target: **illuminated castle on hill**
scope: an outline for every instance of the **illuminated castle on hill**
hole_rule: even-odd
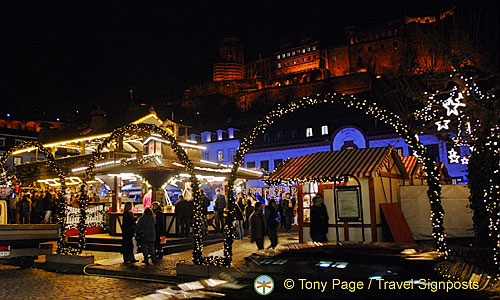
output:
[[[325,91],[334,91],[347,94],[353,94],[370,91],[372,78],[398,70],[404,51],[411,50],[417,56],[417,63],[422,67],[437,59],[429,54],[428,45],[420,40],[417,33],[420,29],[443,20],[454,12],[448,11],[438,16],[410,18],[406,17],[402,20],[365,28],[356,26],[345,27],[346,43],[328,48],[321,41],[306,37],[275,52],[272,56],[245,63],[243,47],[237,38],[226,38],[221,41],[218,60],[213,67],[213,81],[193,85],[185,93],[186,106],[196,106],[196,101],[202,101],[203,97],[214,95],[222,95],[234,98],[239,107],[245,110],[249,109],[254,101],[261,99],[268,102],[280,102],[290,98],[295,98]],[[437,65],[445,66],[438,61]]]

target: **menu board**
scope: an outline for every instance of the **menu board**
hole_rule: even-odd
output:
[[[357,221],[361,221],[360,207],[359,198],[359,191],[357,188],[345,187],[338,187],[336,191],[335,199],[337,211],[337,220],[341,222]]]

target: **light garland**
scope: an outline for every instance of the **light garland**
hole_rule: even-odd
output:
[[[56,202],[57,206],[55,215],[57,224],[60,226],[60,234],[57,243],[57,254],[74,254],[81,253],[80,249],[74,248],[67,243],[66,238],[66,196],[65,198],[66,185],[65,180],[66,176],[57,163],[52,153],[40,143],[36,141],[25,141],[8,150],[8,151],[4,153],[0,161],[0,169],[3,169],[7,160],[14,152],[24,150],[22,149],[31,148],[36,149],[46,157],[45,163],[49,166],[50,170],[56,174],[61,184],[60,190],[57,192],[58,198]]]
[[[306,97],[290,103],[283,107],[279,103],[276,109],[270,112],[262,119],[258,121],[255,126],[245,137],[240,144],[235,156],[231,174],[229,175],[228,190],[228,202],[229,212],[226,224],[224,229],[226,237],[224,247],[224,254],[225,258],[230,260],[232,256],[232,234],[234,230],[232,223],[235,212],[234,183],[236,179],[236,173],[243,160],[245,154],[253,143],[257,136],[264,133],[276,120],[289,113],[291,113],[299,109],[308,107],[323,103],[340,104],[356,109],[364,111],[366,115],[371,115],[375,118],[393,127],[397,134],[404,138],[406,142],[410,145],[418,155],[418,159],[423,165],[428,175],[428,195],[431,208],[432,235],[436,244],[436,248],[442,256],[448,257],[448,249],[446,243],[443,222],[444,211],[441,204],[441,197],[440,174],[438,168],[434,162],[427,154],[423,145],[418,139],[418,135],[412,132],[399,116],[384,109],[379,108],[375,103],[368,103],[367,100],[359,100],[353,95],[346,95],[335,93],[329,93],[325,95],[316,94],[313,99],[313,96]],[[323,178],[316,181],[329,180],[336,180],[336,178]],[[267,182],[272,183],[283,183],[287,180],[279,182]]]
[[[494,93],[496,89],[484,94],[476,83],[477,78],[464,76],[454,69],[449,76],[452,87],[450,91],[443,92],[437,91],[429,96],[426,108],[422,110],[423,120],[429,121],[435,118],[440,119],[436,123],[438,131],[445,129],[457,136],[451,138],[456,147],[464,147],[469,148],[470,154],[463,154],[462,158],[453,147],[448,152],[449,163],[460,163],[468,166],[470,195],[469,200],[473,214],[474,230],[477,238],[482,241],[491,242],[493,263],[496,267],[497,275],[500,275],[500,193],[499,189],[500,177],[500,166],[499,149],[500,139],[499,118],[499,108],[500,104]],[[439,118],[438,115],[441,111],[437,105],[441,102],[437,99],[442,95],[447,95],[446,99],[440,103],[445,110]],[[449,123],[454,123],[454,127],[450,128]],[[431,109],[434,105],[436,109]]]

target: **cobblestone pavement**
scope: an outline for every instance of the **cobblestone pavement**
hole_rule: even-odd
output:
[[[136,297],[148,295],[159,289],[165,288],[169,285],[158,283],[151,283],[143,281],[126,280],[93,276],[65,274],[50,272],[39,269],[19,269],[15,267],[5,266],[0,265],[0,299],[5,300],[46,299],[62,299],[66,300],[91,299],[132,299]]]
[[[130,265],[124,265],[120,254],[115,255],[109,254],[110,259],[101,261],[96,257],[97,264],[106,265],[106,269],[117,270],[133,270],[137,272],[158,273],[175,276],[176,274],[176,265],[179,263],[192,263],[192,250],[187,250],[182,252],[169,254],[164,256],[154,264],[146,265],[140,262]],[[248,236],[241,240],[235,238],[233,245],[233,260],[231,266],[237,270],[243,271],[246,267],[245,257],[257,252],[257,247],[255,243],[251,243]],[[288,233],[284,232],[279,233],[278,243],[277,251],[288,248],[283,245],[289,244],[298,243],[297,231]],[[203,254],[207,256],[211,255],[218,256],[222,256],[223,242],[204,247]],[[259,253],[262,255],[268,254],[273,256],[274,253],[268,251]],[[264,245],[265,248],[271,244],[266,237]],[[142,262],[142,255],[139,254],[135,257]]]

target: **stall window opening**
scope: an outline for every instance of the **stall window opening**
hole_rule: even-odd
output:
[[[313,136],[313,132],[312,128],[307,128],[306,131],[306,137],[311,137]]]

